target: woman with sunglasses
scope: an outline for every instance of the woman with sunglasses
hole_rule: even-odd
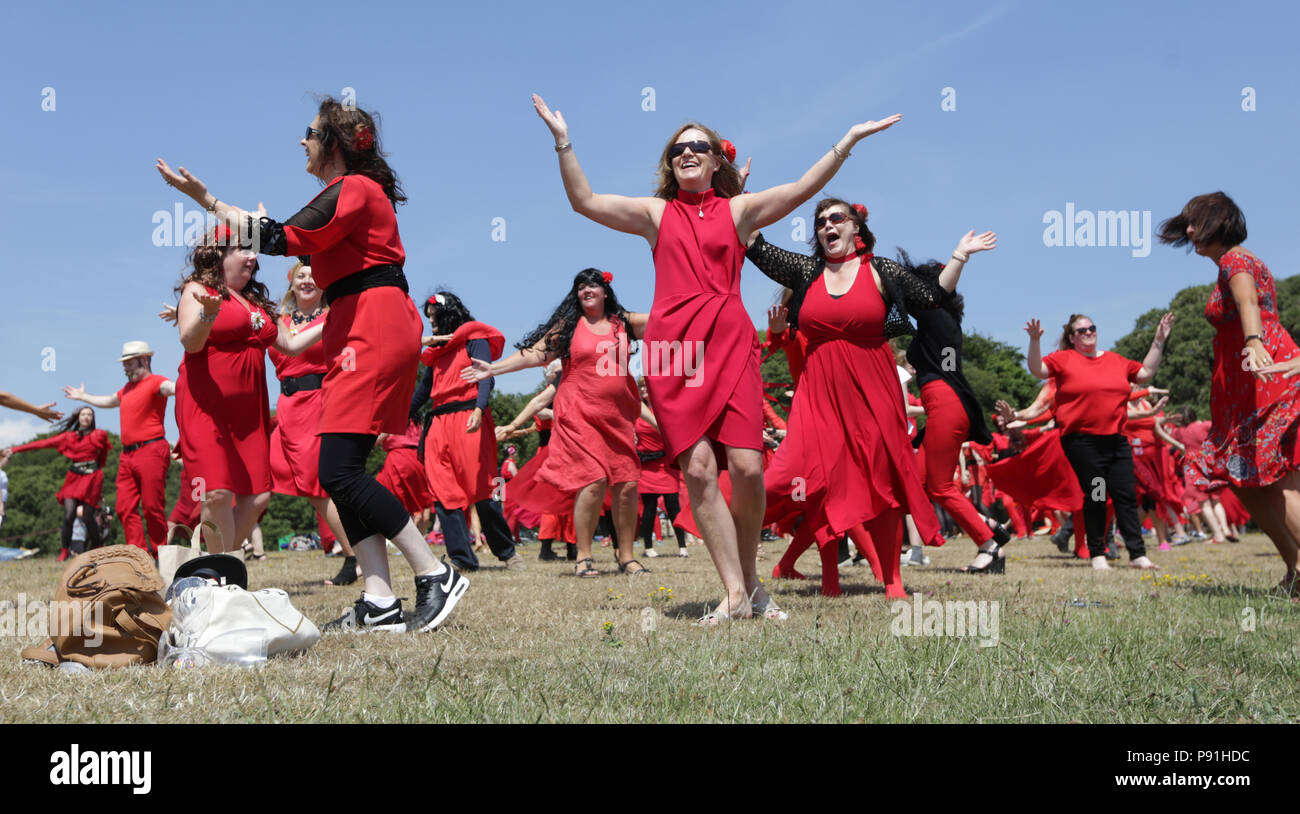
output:
[[[612,229],[642,236],[653,249],[656,288],[647,335],[647,379],[651,400],[662,429],[667,455],[683,472],[694,513],[722,582],[726,597],[702,621],[706,625],[753,614],[751,598],[764,609],[771,602],[757,576],[756,563],[764,506],[762,459],[762,395],[755,330],[741,300],[739,282],[745,247],[756,230],[780,220],[829,182],[857,142],[898,122],[899,115],[855,125],[797,181],[741,196],[742,176],[733,163],[735,150],[712,130],[693,122],[678,128],[662,150],[658,166],[658,187],[653,198],[594,194],[575,156],[566,121],[534,94],[534,107],[553,135],[565,189],[573,210]],[[730,473],[733,494],[730,509],[718,487],[718,472],[724,466]]]
[[[1088,316],[1074,313],[1063,327],[1058,351],[1043,358],[1040,345],[1043,330],[1038,319],[1031,319],[1024,327],[1029,336],[1027,368],[1038,379],[1055,379],[1054,418],[1061,431],[1061,445],[1078,479],[1084,498],[1083,512],[1092,567],[1098,570],[1109,570],[1106,557],[1107,497],[1113,502],[1118,526],[1130,556],[1130,567],[1142,569],[1159,568],[1146,555],[1138,512],[1134,468],[1129,442],[1121,433],[1126,420],[1131,381],[1144,385],[1154,378],[1175,319],[1171,312],[1162,317],[1147,355],[1140,363],[1111,352],[1099,350],[1097,328]]]
[[[640,465],[635,446],[634,422],[642,413],[636,383],[627,370],[631,342],[643,337],[648,315],[624,311],[610,285],[614,275],[590,267],[576,274],[570,290],[555,311],[516,346],[519,351],[493,364],[477,358],[461,374],[466,380],[476,382],[501,374],[562,360],[562,373],[555,390],[553,431],[548,446],[548,457],[537,473],[538,480],[572,499],[577,546],[576,577],[598,577],[591,554],[593,538],[608,490],[616,530],[618,571],[632,575],[650,573],[634,556],[637,493]]]
[[[269,255],[311,255],[314,277],[331,309],[323,337],[330,366],[322,385],[320,481],[334,502],[365,577],[365,590],[358,602],[327,629],[399,631],[428,631],[441,624],[464,595],[469,582],[436,560],[400,500],[368,474],[364,464],[380,433],[404,433],[420,355],[422,326],[402,270],[405,254],[397,227],[395,205],[406,200],[397,176],[382,156],[375,117],[363,110],[326,97],[301,142],[307,155],[306,167],[325,187],[306,207],[283,223],[251,213],[214,198],[203,182],[181,167],[175,173],[159,158],[157,166],[164,179],[223,220],[239,226],[240,240]],[[393,593],[384,539],[392,539],[415,574],[415,610],[409,624],[403,620],[400,601]]]
[[[778,248],[757,234],[746,256],[765,274],[793,291],[787,319],[791,329],[806,334],[807,355],[788,421],[787,435],[765,477],[769,520],[802,511],[819,546],[826,546],[841,535],[863,525],[876,549],[888,598],[907,597],[898,574],[906,514],[912,515],[923,543],[942,544],[938,521],[924,489],[908,433],[902,390],[890,338],[912,332],[907,312],[941,307],[950,299],[967,256],[956,256],[936,274],[937,265],[920,270],[872,254],[876,238],[866,224],[866,208],[835,198],[824,198],[815,206],[811,257]],[[992,232],[976,237],[971,233],[961,246],[985,250],[994,246]]]

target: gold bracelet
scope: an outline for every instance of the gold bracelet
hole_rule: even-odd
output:
[[[213,195],[213,200],[211,206],[205,206],[205,210],[215,213],[217,204],[219,200]]]
[[[554,148],[557,153],[560,153],[573,147],[571,141],[566,141],[563,145],[558,145]]]
[[[842,154],[839,148],[837,143],[832,145],[832,151],[841,162],[845,160],[853,154],[850,152]]]

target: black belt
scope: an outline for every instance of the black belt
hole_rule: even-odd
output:
[[[644,451],[638,450],[637,452],[639,459],[642,463],[645,463],[664,458],[666,454],[665,450],[651,451]]]
[[[409,288],[401,266],[388,264],[369,268],[347,276],[327,287],[324,293],[325,305],[331,305],[340,298],[356,294],[369,289],[388,286],[398,287],[405,293],[409,293]]]
[[[322,389],[324,376],[320,374],[306,374],[298,377],[287,377],[280,380],[280,393],[285,396],[291,396],[298,392]]]
[[[85,461],[73,462],[69,467],[69,471],[81,475],[89,475],[100,469],[99,462],[93,461]]]
[[[467,400],[442,404],[432,409],[431,414],[434,417],[451,413],[475,409],[476,407],[476,398]]]
[[[123,446],[123,453],[128,453],[133,452],[149,444],[159,441],[165,440],[165,436],[161,436],[133,444]]]

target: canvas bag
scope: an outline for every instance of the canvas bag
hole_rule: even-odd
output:
[[[52,666],[70,661],[98,669],[153,663],[156,659],[159,640],[171,621],[171,612],[160,594],[162,581],[151,557],[139,548],[127,545],[114,545],[85,552],[68,561],[56,591],[50,621],[51,638],[41,645],[22,649],[21,658]]]
[[[211,584],[187,589],[173,600],[173,613],[168,633],[168,647],[180,649],[191,648],[206,650],[218,661],[242,661],[256,656],[255,650],[264,642],[266,657],[310,649],[319,640],[320,632],[316,625],[292,605],[286,592],[279,589],[266,589],[250,592],[236,585]]]
[[[210,521],[203,521],[191,533],[190,538],[191,542],[190,546],[175,544],[161,546],[157,549],[158,557],[158,570],[162,577],[164,591],[173,581],[176,570],[183,564],[202,555],[201,534],[206,526],[210,533],[220,536],[220,530]],[[181,528],[188,528],[182,525]]]

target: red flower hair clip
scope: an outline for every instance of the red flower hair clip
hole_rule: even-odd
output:
[[[368,127],[363,126],[355,135],[353,139],[353,145],[356,151],[367,151],[373,148],[374,144],[374,135]]]
[[[852,207],[854,211],[858,213],[864,222],[868,219],[868,210],[863,204],[853,204]]]
[[[607,285],[611,283],[614,279],[614,275],[609,272],[605,271],[601,273],[603,281]]]
[[[737,153],[734,144],[728,140],[724,139],[721,142],[721,149],[728,161],[734,163]]]
[[[231,240],[232,233],[228,225],[224,224],[219,224],[214,228],[213,237],[215,245],[220,246],[232,245]]]

